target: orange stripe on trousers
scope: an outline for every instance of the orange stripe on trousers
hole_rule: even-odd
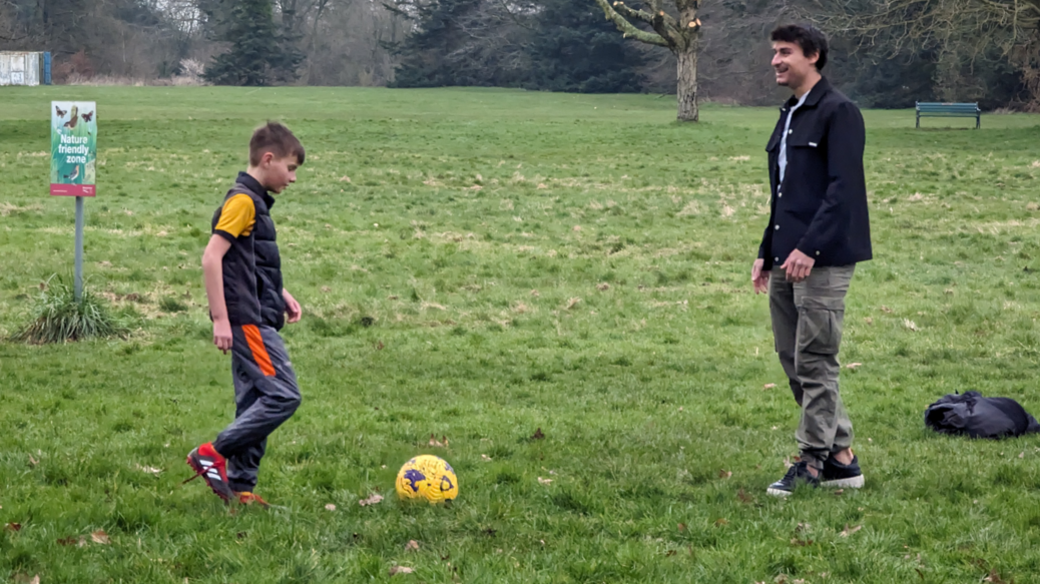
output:
[[[243,329],[249,347],[253,354],[254,359],[261,371],[266,376],[275,376],[276,372],[263,342],[262,336],[256,325],[243,325]]]

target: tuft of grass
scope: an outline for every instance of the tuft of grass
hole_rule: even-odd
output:
[[[188,306],[176,298],[169,296],[162,298],[159,303],[159,307],[164,311],[173,313],[180,312],[184,312],[188,310]]]
[[[37,299],[32,311],[32,321],[12,335],[12,340],[34,344],[59,343],[97,338],[108,338],[126,335],[126,329],[112,314],[102,299],[85,289],[79,301],[75,300],[73,287],[59,280],[53,284],[49,279]]]

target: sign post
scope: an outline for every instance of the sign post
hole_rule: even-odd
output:
[[[50,195],[55,196],[76,196],[75,253],[75,297],[77,301],[81,298],[83,285],[82,276],[84,214],[84,197],[96,197],[96,143],[97,137],[96,102],[55,102],[51,103],[51,152]]]
[[[82,297],[83,281],[82,271],[83,249],[84,206],[83,201],[83,197],[76,197],[75,239],[74,278],[74,298],[78,301]]]

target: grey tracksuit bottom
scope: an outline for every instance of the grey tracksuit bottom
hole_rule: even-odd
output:
[[[265,452],[267,437],[293,414],[299,406],[301,398],[295,375],[282,339],[274,328],[262,325],[233,326],[232,365],[236,405],[236,419],[220,433],[213,447],[228,460],[227,473],[230,487],[237,492],[252,492],[256,486],[260,462]]]

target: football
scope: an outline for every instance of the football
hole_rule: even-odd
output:
[[[399,497],[404,500],[425,500],[431,504],[435,504],[455,499],[458,494],[459,487],[457,477],[452,467],[444,460],[434,455],[420,455],[411,459],[402,466],[397,476],[396,483],[396,490]]]

